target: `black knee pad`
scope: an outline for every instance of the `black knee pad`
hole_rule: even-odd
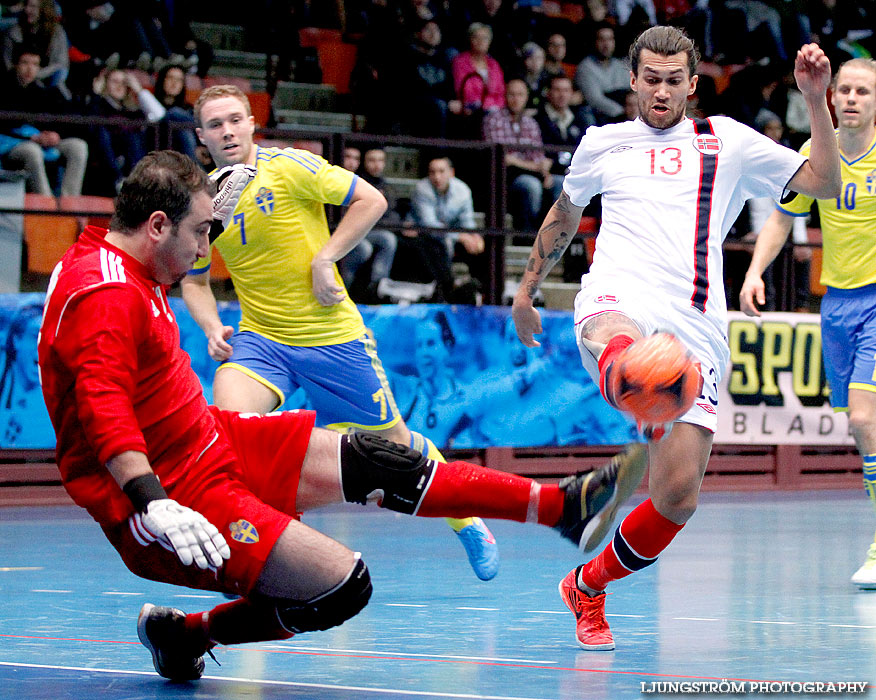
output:
[[[285,629],[293,633],[297,633],[326,630],[340,625],[360,612],[369,601],[372,591],[372,586],[368,569],[361,559],[357,558],[353,568],[345,580],[330,590],[307,601],[279,601],[276,605],[278,619]]]
[[[369,501],[377,501],[379,506],[398,512],[409,514],[415,513],[431,479],[436,464],[417,451],[372,434],[364,433],[342,435],[340,452],[342,485],[345,502],[365,504]]]

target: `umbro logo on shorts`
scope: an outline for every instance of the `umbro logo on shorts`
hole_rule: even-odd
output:
[[[600,295],[594,298],[594,303],[605,304],[614,304],[618,303],[618,298],[613,295]]]
[[[259,542],[259,536],[256,528],[250,523],[243,519],[229,524],[229,529],[233,540],[246,544],[253,544]]]
[[[708,413],[714,415],[716,414],[716,410],[713,406],[708,403],[704,402],[697,402],[696,406],[698,406]]]
[[[617,153],[629,150],[630,150],[634,147],[627,145],[620,145],[608,152],[611,153]]]

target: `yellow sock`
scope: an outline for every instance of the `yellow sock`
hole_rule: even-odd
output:
[[[446,463],[446,459],[430,439],[423,436],[425,450],[423,450],[426,457],[442,463]],[[446,522],[455,532],[459,532],[464,528],[474,523],[473,518],[469,517],[465,518],[445,518]]]

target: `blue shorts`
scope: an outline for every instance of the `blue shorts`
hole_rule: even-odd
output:
[[[347,343],[314,347],[289,346],[269,339],[254,332],[237,332],[232,338],[233,357],[217,369],[234,368],[265,385],[277,395],[279,407],[298,388],[303,389],[317,415],[316,425],[345,432],[356,429],[378,430],[390,428],[401,419],[383,367],[376,353],[376,341],[368,334]]]
[[[831,404],[834,411],[848,411],[848,389],[855,389],[876,392],[876,283],[859,288],[846,290],[829,287],[821,303],[821,332],[825,372],[831,393]]]

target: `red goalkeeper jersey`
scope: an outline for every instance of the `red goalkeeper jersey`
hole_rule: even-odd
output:
[[[168,491],[177,480],[209,479],[217,465],[199,465],[198,458],[217,435],[216,424],[207,407],[199,381],[191,369],[188,355],[180,348],[178,327],[166,297],[166,288],[152,279],[143,264],[105,241],[106,230],[88,227],[54,270],[48,291],[39,344],[39,362],[43,393],[57,437],[57,460],[64,485],[72,498],[102,524],[113,524],[126,519],[133,509],[105,466],[109,459],[127,450],[142,451]]]

